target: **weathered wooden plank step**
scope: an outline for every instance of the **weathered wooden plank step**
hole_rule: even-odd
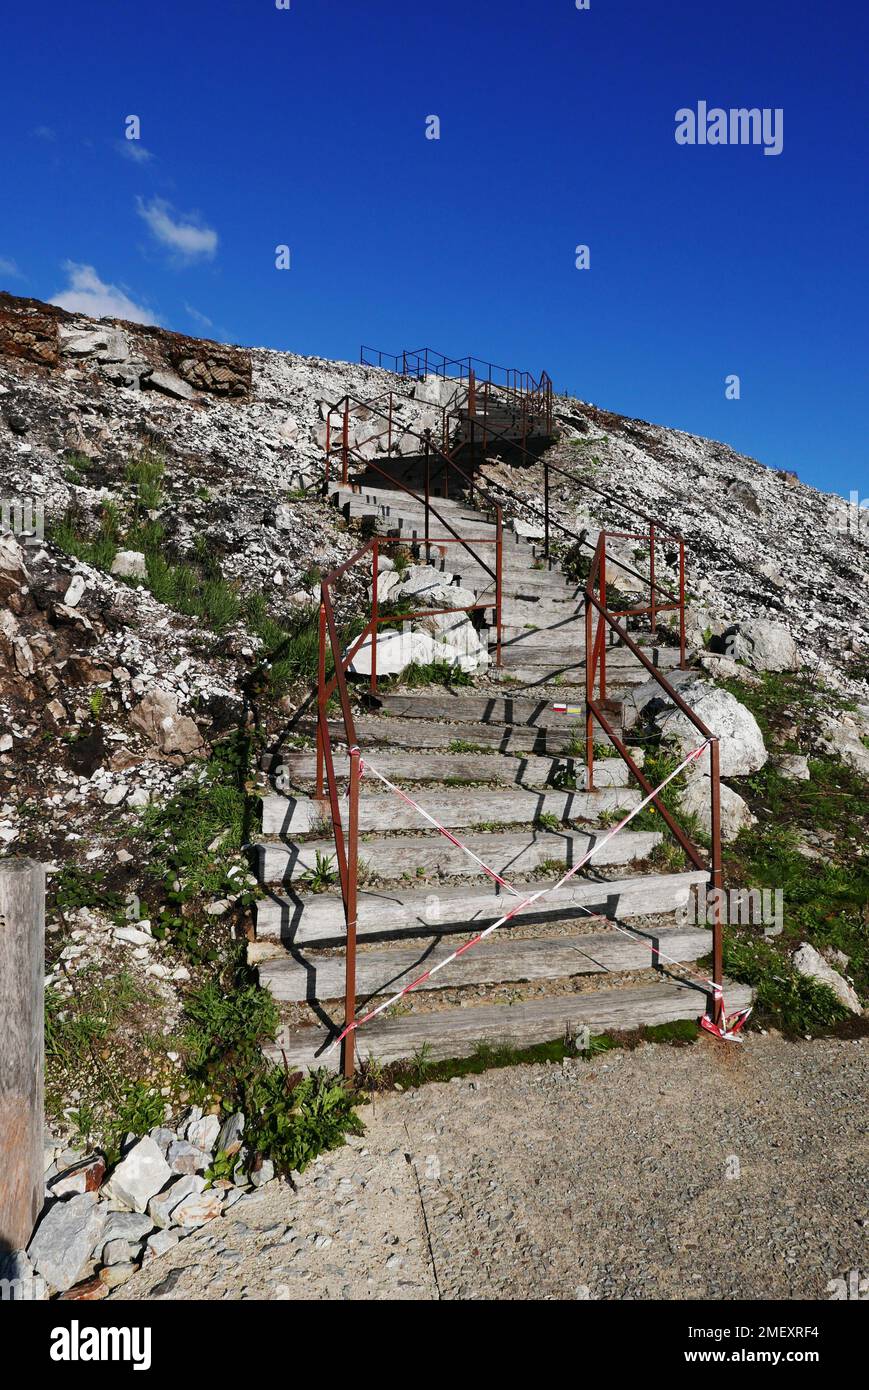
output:
[[[498,753],[428,753],[423,757],[418,753],[381,749],[377,756],[377,766],[384,775],[400,782],[446,782],[451,783],[496,782],[501,785],[546,787],[559,775],[575,778],[579,791],[584,787],[585,765],[579,758],[523,757],[507,757]],[[316,777],[316,754],[307,752],[289,752],[281,757],[272,757],[264,767],[277,775],[282,775],[290,788],[314,781]],[[618,757],[594,761],[595,787],[627,786],[631,784],[631,775],[626,765]],[[348,759],[336,758],[335,770],[339,781],[346,781],[349,776]],[[633,757],[642,764],[642,749],[633,749]]]
[[[489,823],[530,825],[544,815],[554,816],[560,821],[582,820],[596,822],[602,814],[630,811],[642,800],[639,791],[629,787],[616,787],[587,792],[580,791],[470,788],[428,791],[420,803],[429,814],[447,828],[456,829]],[[275,793],[262,798],[262,829],[265,836],[309,833],[329,818],[329,800],[302,796],[289,796]],[[359,799],[359,831],[363,833],[426,827],[421,817],[410,810],[404,801],[388,791],[372,775],[362,780]],[[346,797],[340,801],[341,822],[347,825],[349,805]]]
[[[711,950],[711,932],[704,928],[669,927],[630,936],[612,929],[594,934],[515,939],[507,926],[432,977],[420,983],[423,990],[551,979],[654,968],[662,963],[659,950],[671,961],[694,961]],[[343,999],[345,984],[344,955],[325,955],[314,950],[294,948],[291,954],[258,965],[259,983],[280,1002],[323,1001]],[[359,1002],[398,990],[446,958],[454,950],[454,943],[434,940],[401,947],[385,946],[359,952],[356,964],[356,994]]]
[[[582,718],[575,718],[563,728],[514,726],[478,723],[469,728],[467,724],[436,723],[416,718],[364,716],[355,720],[356,733],[361,747],[372,754],[376,746],[385,745],[424,749],[429,748],[446,750],[457,741],[468,741],[508,753],[570,754],[574,737],[579,738],[582,732]],[[345,737],[343,722],[330,719],[329,726],[332,739],[339,741]],[[620,725],[619,716],[614,713],[610,721],[618,733]],[[595,735],[595,743],[605,744],[609,741],[598,731]],[[313,732],[314,724],[305,724],[303,732]]]
[[[659,984],[599,990],[511,1004],[499,1004],[405,1015],[395,1019],[378,1019],[357,1029],[354,1035],[355,1054],[360,1061],[371,1056],[383,1064],[411,1057],[427,1044],[427,1056],[435,1060],[471,1055],[480,1043],[520,1048],[555,1039],[587,1026],[596,1034],[701,1017],[707,1008],[707,997],[700,989],[667,981]],[[319,1027],[291,1029],[285,1026],[274,1044],[264,1050],[267,1057],[278,1063],[285,1062],[292,1069],[312,1069],[325,1064],[337,1069],[337,1049],[324,1056],[334,1035]],[[724,984],[729,1009],[749,1006],[754,993],[749,986],[728,981]]]
[[[436,891],[406,887],[384,888],[359,888],[357,932],[360,939],[389,937],[430,936],[485,926],[500,917],[514,896],[487,880],[456,886],[436,886]],[[693,888],[707,884],[709,876],[704,870],[659,875],[640,875],[616,880],[598,881],[577,876],[521,913],[519,920],[528,923],[597,913],[615,919],[670,912],[685,904]],[[342,944],[346,935],[342,900],[338,890],[302,895],[290,890],[261,899],[255,907],[257,940],[301,944]],[[539,891],[543,883],[513,884],[524,895]]]
[[[377,707],[391,717],[414,718],[503,725],[515,727],[526,726],[551,728],[558,731],[577,728],[577,718],[557,713],[553,708],[554,699],[493,694],[457,692],[440,694],[385,693],[375,697]]]
[[[605,832],[535,830],[468,832],[462,840],[489,867],[506,878],[530,873],[546,862],[568,867],[578,862],[592,846],[601,844]],[[483,872],[471,858],[436,832],[424,837],[408,836],[363,840],[359,844],[359,862],[371,872],[387,879],[398,879],[403,875],[480,876]],[[260,881],[267,883],[294,881],[316,867],[318,854],[334,864],[334,843],[332,838],[302,843],[266,841],[256,845]],[[594,858],[597,865],[624,864],[646,858],[662,840],[661,832],[632,831],[628,827],[607,842]]]

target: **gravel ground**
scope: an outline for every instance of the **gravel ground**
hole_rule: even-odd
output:
[[[866,1040],[798,1042],[758,1034],[738,1049],[703,1038],[692,1047],[644,1046],[562,1065],[524,1066],[375,1098],[365,1112],[366,1137],[314,1163],[297,1185],[273,1184],[136,1275],[114,1298],[488,1299],[827,1299],[830,1281],[869,1267],[865,1135]]]

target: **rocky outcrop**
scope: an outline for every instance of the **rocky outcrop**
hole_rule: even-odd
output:
[[[859,998],[851,985],[836,970],[831,967],[810,943],[803,942],[793,957],[793,964],[799,973],[830,988],[842,1004],[853,1013],[862,1014],[862,1008]]]
[[[799,649],[789,630],[783,624],[757,619],[740,622],[728,628],[722,638],[726,655],[737,662],[744,662],[754,670],[761,672],[784,672],[798,670],[801,663]]]

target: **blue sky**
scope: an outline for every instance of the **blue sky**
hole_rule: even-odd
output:
[[[356,357],[362,341],[394,351],[424,345],[550,373],[558,387],[615,410],[717,438],[830,491],[869,493],[867,320],[869,16],[859,0],[729,0],[712,6],[692,0],[592,0],[585,11],[572,0],[441,0],[432,6],[397,0],[292,0],[288,11],[267,0],[153,0],[147,5],[50,2],[6,9],[0,164],[0,287],[101,312],[135,313],[182,331],[331,357]],[[757,145],[677,145],[674,113],[702,102],[720,108],[753,107],[783,110],[783,151],[770,157]],[[290,247],[291,269],[275,269],[275,247]],[[124,139],[129,115],[142,121],[139,142]],[[575,268],[575,246],[590,247],[590,269]],[[425,139],[429,115],[441,118],[440,140]],[[740,378],[740,399],[725,399],[725,378]]]

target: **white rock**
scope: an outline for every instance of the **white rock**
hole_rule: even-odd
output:
[[[218,1115],[206,1115],[189,1122],[184,1132],[184,1137],[192,1144],[203,1150],[213,1152],[221,1127]]]
[[[148,1207],[148,1215],[156,1226],[166,1228],[174,1219],[173,1212],[180,1202],[189,1197],[200,1195],[206,1185],[203,1177],[192,1174],[181,1177],[174,1177],[174,1181],[149,1200]]]
[[[65,593],[63,602],[66,606],[74,608],[77,605],[86,589],[86,582],[82,575],[77,573],[72,576],[70,583]]]
[[[117,1166],[104,1190],[106,1194],[134,1211],[145,1212],[152,1197],[162,1189],[173,1175],[160,1148],[149,1135],[137,1141]]]
[[[759,619],[753,619],[731,626],[724,634],[725,650],[727,655],[737,661],[742,661],[757,671],[783,672],[797,670],[801,663],[799,649],[788,629],[781,624]]]
[[[61,1291],[68,1289],[88,1273],[91,1267],[91,1253],[98,1240],[106,1219],[106,1207],[96,1201],[96,1193],[84,1193],[56,1203],[45,1215],[28,1247],[28,1255],[38,1274],[52,1287]]]
[[[807,758],[802,755],[781,755],[775,759],[775,765],[780,774],[787,779],[806,781],[810,780],[810,772]]]
[[[810,943],[803,942],[793,957],[793,964],[800,974],[813,979],[828,986],[852,1013],[861,1014],[863,1010],[859,998],[851,985],[835,970],[830,966]]]
[[[756,771],[767,762],[768,756],[761,731],[753,715],[729,692],[697,679],[680,687],[680,693],[690,708],[720,740],[720,770],[723,777],[737,776]],[[699,746],[702,736],[685,714],[668,702],[654,713],[654,722],[664,737],[673,740],[682,752],[686,753]],[[710,761],[708,747],[696,765],[708,774]],[[653,700],[653,708],[659,701]]]
[[[743,798],[722,782],[720,790],[721,828],[722,841],[729,842],[735,840],[741,830],[757,822]],[[705,833],[711,833],[711,782],[709,777],[701,773],[689,778],[680,800],[681,809],[687,814],[694,814]]]
[[[131,550],[119,550],[116,554],[111,566],[111,574],[118,577],[129,578],[147,578],[147,565],[146,558],[143,553]]]

